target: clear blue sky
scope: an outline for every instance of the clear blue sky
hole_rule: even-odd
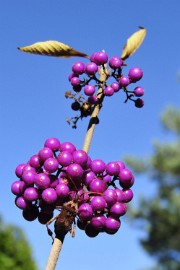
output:
[[[126,154],[141,156],[148,156],[153,152],[152,141],[156,138],[162,141],[169,139],[160,126],[160,115],[167,105],[179,106],[180,96],[177,74],[180,69],[180,37],[179,33],[180,25],[180,0],[159,1],[145,0],[128,1],[114,0],[96,0],[86,1],[82,0],[26,1],[21,0],[13,1],[0,0],[0,31],[1,35],[0,48],[0,118],[1,130],[0,135],[1,163],[0,176],[1,181],[0,198],[0,211],[6,222],[17,224],[23,228],[31,245],[40,270],[44,269],[51,245],[51,241],[46,232],[46,228],[37,222],[29,223],[21,217],[21,211],[14,206],[14,197],[10,192],[10,184],[16,180],[14,172],[16,165],[26,161],[41,148],[46,138],[53,136],[58,138],[62,141],[71,141],[80,149],[82,145],[88,121],[84,119],[79,125],[77,130],[71,129],[65,121],[65,117],[74,115],[70,108],[70,102],[64,98],[64,92],[71,87],[67,79],[72,65],[79,58],[62,59],[25,54],[18,51],[16,47],[28,45],[38,41],[57,40],[68,44],[77,49],[89,54],[105,49],[109,56],[120,55],[125,42],[130,35],[137,30],[139,25],[147,28],[147,36],[142,46],[127,62],[126,73],[130,67],[138,66],[144,70],[144,76],[140,83],[145,89],[145,105],[143,109],[136,109],[131,103],[125,104],[123,95],[117,95],[106,100],[100,115],[100,123],[94,135],[90,154],[92,158],[102,158],[106,161],[122,159]],[[105,235],[99,236],[95,239],[90,239],[78,229],[74,240],[67,235],[59,261],[57,269],[70,270],[68,269],[105,270],[110,268],[114,270],[124,269],[129,270],[138,270],[145,269],[153,264],[153,260],[143,251],[138,242],[139,237],[144,234],[138,231],[123,217],[121,230],[113,236]],[[154,191],[152,183],[143,177],[136,177],[136,183],[134,187],[135,198],[131,205],[136,204],[140,195],[150,196]]]

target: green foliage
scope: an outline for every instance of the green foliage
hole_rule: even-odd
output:
[[[31,250],[22,230],[16,226],[3,224],[2,219],[0,219],[0,269],[3,270],[37,270],[37,267],[33,259],[31,254]]]
[[[157,266],[153,270],[180,270],[180,228],[179,224],[180,218],[180,198],[179,194],[180,182],[180,110],[168,108],[162,116],[162,123],[166,130],[170,131],[175,137],[174,141],[170,143],[164,143],[156,142],[154,145],[154,154],[148,159],[140,159],[128,157],[127,162],[136,172],[146,174],[157,184],[157,188],[156,193],[153,198],[140,198],[138,209],[132,209],[131,213],[132,217],[140,227],[142,229],[146,230],[146,238],[141,239],[141,243],[144,248],[150,255],[155,257],[158,263]]]

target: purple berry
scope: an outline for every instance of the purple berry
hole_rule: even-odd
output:
[[[133,197],[133,193],[131,189],[123,189],[123,202],[127,203],[131,201]]]
[[[121,87],[125,87],[129,85],[130,84],[130,80],[129,77],[123,75],[123,77],[122,75],[119,81]]]
[[[103,211],[106,206],[106,200],[101,196],[94,196],[93,198],[92,196],[91,203],[91,204],[93,211]]]
[[[72,70],[75,74],[79,75],[84,73],[85,66],[84,63],[80,62],[76,62],[74,65],[73,63]]]
[[[107,96],[112,96],[114,94],[114,90],[111,86],[107,86],[104,90],[104,95]]]
[[[68,79],[70,82],[73,77],[77,77],[77,74],[73,73],[71,73],[68,77]]]
[[[76,147],[70,142],[65,142],[61,144],[60,151],[65,151],[65,150],[71,153],[73,153],[76,149]]]
[[[15,202],[16,206],[21,209],[23,210],[31,206],[31,203],[26,200],[25,200],[23,196],[19,196],[21,197],[16,197]]]
[[[116,203],[117,199],[117,195],[115,189],[107,189],[103,194],[103,196],[106,202],[108,207]]]
[[[74,164],[70,164],[67,168],[67,173],[70,178],[74,180],[76,180],[81,179],[81,178],[83,174],[83,170],[81,166],[79,164],[73,163]]]
[[[45,188],[47,189],[43,190],[42,194],[42,198],[47,204],[51,204],[55,203],[57,199],[57,195],[56,191],[52,188]]]
[[[88,63],[85,67],[85,73],[90,76],[93,75],[95,75],[98,70],[98,67],[96,63],[92,62]]]
[[[123,63],[122,59],[116,56],[112,57],[109,61],[109,66],[114,69],[119,68],[123,65]]]
[[[115,188],[115,190],[117,197],[116,197],[118,202],[123,202],[123,197],[124,199],[123,192],[121,189],[117,188]]]
[[[49,138],[45,141],[44,146],[44,147],[48,147],[49,148],[53,151],[59,151],[60,149],[60,141],[56,138],[53,137]]]
[[[128,169],[124,168],[126,169],[121,170],[119,174],[119,184],[122,186],[120,187],[127,188],[131,187],[134,183],[134,178],[132,172]]]
[[[53,152],[49,147],[45,147],[41,149],[40,150],[38,154],[40,158],[41,161],[45,161],[47,159],[51,157],[53,157]]]
[[[91,219],[93,215],[93,211],[91,205],[87,203],[84,203],[80,205],[78,209],[78,215],[81,220],[89,220]]]
[[[71,164],[73,160],[72,154],[68,151],[66,150],[64,151],[62,151],[57,157],[57,159],[60,165],[64,167],[65,167]]]
[[[26,200],[29,201],[33,201],[37,200],[39,195],[38,194],[38,190],[36,188],[32,187],[29,187],[25,189],[24,194],[25,195],[23,195]]]
[[[106,222],[106,226],[105,224],[106,229],[105,229],[108,234],[114,234],[119,230],[121,223],[119,219],[117,218],[116,218],[109,216],[108,218],[107,216]]]
[[[111,216],[119,218],[119,217],[124,215],[126,213],[127,209],[126,204],[118,202],[117,202],[113,205],[112,205],[109,212],[110,212]]]
[[[77,77],[72,77],[71,81],[70,81],[72,86],[79,86],[80,84],[80,79]]]
[[[84,166],[86,165],[88,160],[88,156],[86,152],[83,150],[77,150],[75,151],[74,151],[72,155],[73,159],[73,162],[79,164],[79,165]]]
[[[113,87],[114,92],[118,92],[120,88],[120,84],[117,82],[113,82],[111,85],[112,89]]]
[[[94,178],[96,177],[94,172],[90,171],[89,172],[85,172],[84,171],[82,180],[84,185],[89,186],[92,180],[96,179]]]
[[[45,189],[49,187],[51,182],[50,179],[50,178],[47,174],[43,173],[40,173],[36,175],[35,180],[35,182],[34,180],[36,186],[41,189]]]
[[[98,160],[93,160],[91,163],[91,168],[94,173],[101,173],[105,170],[105,166],[106,166],[103,160],[97,159]]]
[[[106,171],[109,175],[114,176],[118,176],[118,175],[120,172],[120,167],[118,163],[116,162],[108,162],[110,163],[106,164]]]
[[[15,195],[19,196],[22,195],[26,187],[25,183],[22,181],[18,180],[14,182],[13,182],[11,186],[11,192]]]
[[[128,76],[131,82],[135,82],[139,81],[142,77],[143,76],[143,72],[142,69],[141,69],[137,67],[133,67],[135,68],[131,68],[129,71]]]
[[[144,95],[144,88],[143,88],[139,86],[135,88],[134,91],[135,96],[140,97]]]
[[[22,178],[21,179],[25,182],[27,186],[32,185],[34,184],[35,178],[37,174],[35,174],[37,173],[31,170],[30,170],[28,171],[23,172]]]
[[[47,159],[46,159],[44,163],[44,167],[45,171],[49,172],[47,173],[52,173],[56,171],[58,168],[59,164],[56,158],[51,157]]]
[[[99,52],[97,52],[94,54],[93,61],[98,65],[102,65],[106,63],[107,63],[108,59],[108,55],[103,51]]]
[[[36,169],[40,168],[41,166],[41,161],[39,155],[34,155],[30,158],[29,162],[30,166]]]
[[[93,180],[92,180],[90,184],[90,191],[99,193],[103,193],[107,188],[107,184],[102,180],[97,178]]]
[[[56,188],[56,192],[58,196],[59,197],[64,198],[68,196],[69,192],[70,191],[68,186],[65,184],[61,183],[57,185]]]
[[[103,231],[105,227],[106,221],[106,219],[104,215],[100,214],[99,214],[95,216],[91,219],[90,225],[91,223],[92,227],[99,231]]]
[[[85,85],[84,89],[84,93],[88,96],[90,96],[94,95],[95,91],[95,86],[91,85]]]
[[[24,164],[20,164],[16,167],[15,172],[16,176],[20,178],[22,176],[23,170],[23,169],[26,164],[22,163]]]

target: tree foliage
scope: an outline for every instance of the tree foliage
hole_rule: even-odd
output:
[[[30,247],[24,235],[23,231],[19,228],[13,225],[8,225],[3,223],[2,219],[0,219],[0,269],[5,270],[37,270],[37,267],[32,257],[32,255]]]
[[[179,224],[180,220],[180,198],[179,194],[180,184],[180,110],[170,107],[162,115],[161,121],[164,128],[172,134],[173,142],[164,143],[157,141],[154,145],[154,151],[153,156],[146,160],[133,157],[127,157],[127,161],[134,169],[138,173],[148,174],[151,179],[155,182],[157,187],[155,196],[149,198],[142,198],[140,199],[138,208],[132,210],[132,217],[146,232],[146,236],[140,241],[143,247],[151,256],[155,257],[158,263],[155,269],[170,270],[180,270],[180,228]]]

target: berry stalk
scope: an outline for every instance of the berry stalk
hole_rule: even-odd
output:
[[[102,104],[104,96],[103,92],[103,88],[101,85],[98,91],[98,95],[99,101],[96,106],[95,106],[93,111],[90,117],[90,119],[89,123],[85,137],[84,142],[82,149],[87,153],[89,152],[90,147],[92,139],[94,132],[95,127],[98,122],[98,115],[102,106]],[[100,76],[100,80],[102,83],[106,81],[107,77],[107,74],[105,69],[101,68],[99,68],[99,72],[98,70]]]

